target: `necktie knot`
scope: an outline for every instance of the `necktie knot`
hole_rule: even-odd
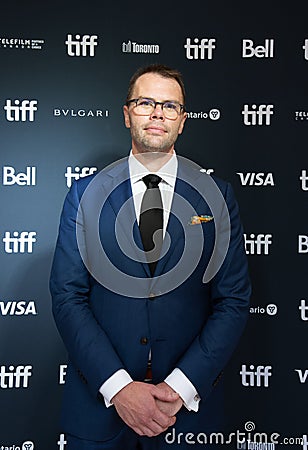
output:
[[[158,188],[158,186],[162,179],[157,175],[153,174],[149,174],[145,176],[144,175],[143,180],[146,185],[147,189],[153,189]]]

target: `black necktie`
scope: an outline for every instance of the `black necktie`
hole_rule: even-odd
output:
[[[151,273],[153,276],[157,263],[158,258],[159,260],[163,238],[163,208],[161,194],[158,186],[162,178],[154,174],[149,174],[142,178],[147,187],[141,203],[139,226],[144,249],[147,252],[153,251],[148,255],[148,262]],[[155,238],[155,245],[153,240],[153,236],[156,231]]]

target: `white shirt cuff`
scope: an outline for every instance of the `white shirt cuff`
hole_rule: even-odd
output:
[[[104,398],[105,404],[107,408],[112,405],[111,400],[117,393],[127,385],[133,381],[129,374],[123,369],[120,369],[107,379],[100,388],[99,391]]]
[[[183,401],[185,406],[189,411],[191,410],[197,412],[199,407],[200,396],[199,396],[197,391],[194,386],[186,376],[179,368],[175,368],[169,376],[164,380],[173,390],[179,394]]]

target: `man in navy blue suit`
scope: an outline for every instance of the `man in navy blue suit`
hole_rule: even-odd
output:
[[[197,165],[175,154],[174,143],[183,130],[186,118],[184,85],[179,71],[157,64],[139,69],[131,79],[124,111],[125,126],[131,131],[132,147],[129,157],[115,163],[100,172],[75,182],[69,192],[64,204],[50,281],[55,321],[68,352],[69,359],[62,411],[62,426],[67,438],[67,450],[113,449],[118,450],[185,448],[197,447],[208,448],[210,434],[222,431],[223,413],[222,372],[237,344],[247,320],[250,288],[242,231],[237,204],[229,184],[207,174]],[[148,246],[149,228],[151,238]]]

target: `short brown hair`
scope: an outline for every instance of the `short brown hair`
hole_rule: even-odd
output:
[[[174,69],[162,64],[153,64],[143,67],[141,67],[135,72],[131,78],[129,83],[127,96],[126,101],[130,100],[133,92],[134,86],[138,78],[144,74],[149,73],[154,73],[166,78],[171,78],[175,80],[179,85],[181,89],[183,97],[183,102],[185,105],[185,90],[183,78],[181,73],[176,69]]]

